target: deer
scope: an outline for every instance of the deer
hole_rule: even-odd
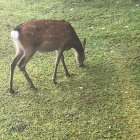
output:
[[[41,20],[32,20],[18,25],[17,27],[13,28],[11,32],[11,36],[12,40],[15,45],[16,52],[15,57],[12,62],[10,66],[10,72],[9,89],[10,93],[14,93],[15,92],[13,88],[13,80],[15,67],[18,66],[21,71],[32,89],[36,89],[36,88],[33,83],[26,70],[26,66],[29,61],[32,57],[37,51],[41,52],[45,52],[56,51],[56,58],[54,70],[52,78],[54,84],[57,84],[56,77],[57,79],[57,71],[60,60],[61,61],[63,65],[65,74],[68,78],[70,76],[64,60],[64,51],[69,50],[74,47],[76,54],[76,61],[79,67],[83,67],[85,65],[83,64],[85,57],[85,53],[84,49],[86,44],[86,37],[83,42],[82,44],[77,34],[74,29],[70,23],[70,22],[63,20],[55,20],[43,19]]]

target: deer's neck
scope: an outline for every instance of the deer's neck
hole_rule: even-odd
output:
[[[77,53],[79,54],[83,54],[84,53],[84,49],[80,40],[78,38],[77,42],[76,40],[73,46]]]

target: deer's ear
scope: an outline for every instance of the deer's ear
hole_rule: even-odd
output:
[[[85,37],[82,44],[83,46],[84,49],[86,45],[86,39]]]

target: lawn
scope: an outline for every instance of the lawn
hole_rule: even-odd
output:
[[[68,1],[60,0],[0,0],[0,139],[3,140],[140,140],[140,0],[70,0]],[[19,24],[32,19],[65,19],[71,23],[75,29],[81,41],[86,37],[87,39],[85,68],[78,68],[75,61],[74,50],[72,49],[64,54],[71,77],[65,77],[62,64],[58,67],[58,84],[54,85],[51,79],[53,72],[55,57],[55,52],[47,53],[36,53],[28,64],[26,68],[38,90],[36,92],[31,89],[17,66],[14,77],[14,88],[17,94],[11,95],[8,91],[8,86],[10,65],[15,55],[15,51],[14,46],[10,37],[10,30]]]

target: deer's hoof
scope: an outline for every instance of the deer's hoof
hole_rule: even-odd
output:
[[[32,90],[36,91],[37,89],[34,85],[30,87]]]
[[[11,94],[15,94],[16,92],[11,88],[10,87],[9,91]]]
[[[53,82],[56,86],[57,83],[55,79],[53,79]]]
[[[66,75],[66,77],[70,77],[71,76],[68,72]]]

